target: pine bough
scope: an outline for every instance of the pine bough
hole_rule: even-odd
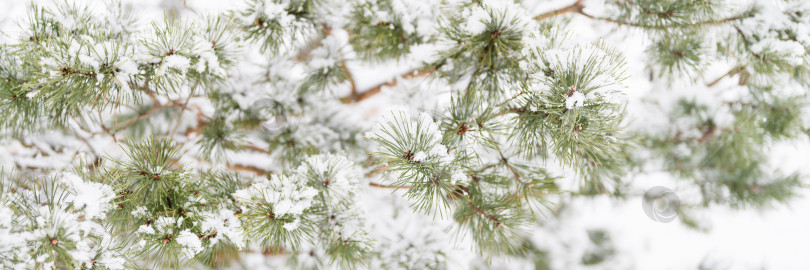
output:
[[[622,197],[621,177],[653,160],[702,189],[703,205],[760,206],[788,199],[800,184],[798,175],[780,176],[768,172],[761,162],[771,142],[807,133],[799,114],[810,76],[810,5],[800,0],[771,5],[766,1],[735,9],[719,1],[637,0],[608,3],[603,16],[589,13],[591,3],[579,0],[566,7],[536,16],[516,1],[406,1],[250,0],[241,9],[208,16],[177,17],[167,13],[165,20],[141,27],[125,4],[114,2],[92,7],[58,2],[51,7],[31,6],[18,36],[0,46],[0,124],[5,141],[32,145],[30,136],[50,131],[86,144],[73,170],[26,167],[4,173],[0,198],[0,260],[2,268],[80,268],[179,267],[195,263],[219,267],[256,248],[266,254],[287,254],[294,267],[385,267],[448,268],[443,254],[416,258],[383,251],[367,229],[364,204],[368,186],[398,188],[417,214],[453,222],[454,236],[472,241],[473,249],[485,257],[531,253],[525,242],[535,220],[552,206],[548,197],[559,192],[586,195],[609,193]],[[722,60],[733,66],[724,77],[736,76],[749,92],[722,104],[707,104],[699,100],[679,99],[671,112],[672,126],[651,132],[625,131],[623,90],[627,88],[624,58],[607,44],[579,42],[558,19],[567,14],[645,31],[651,40],[648,61],[657,79],[699,78],[709,64]],[[390,82],[360,93],[346,61],[373,63],[407,58],[420,48],[433,48],[432,56],[400,79],[428,76],[434,86],[411,93],[443,97],[444,105],[416,111],[406,108],[385,113],[373,127],[346,122],[355,118],[346,109],[398,83]],[[580,187],[563,191],[545,163],[575,171]],[[232,156],[246,152],[269,156],[273,165],[254,167],[231,163]],[[124,154],[107,158],[97,144],[98,137],[114,143]],[[267,65],[244,64],[250,55],[268,58]]]

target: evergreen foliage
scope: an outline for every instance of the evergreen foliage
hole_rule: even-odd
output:
[[[544,270],[553,258],[529,240],[535,227],[561,208],[552,202],[564,196],[628,196],[623,177],[653,166],[677,176],[683,184],[700,189],[700,207],[762,208],[791,200],[803,186],[803,174],[779,171],[767,165],[773,144],[809,135],[806,108],[810,60],[810,5],[802,0],[790,0],[736,7],[728,1],[682,0],[639,0],[605,1],[603,14],[591,14],[588,5],[603,5],[594,1],[573,0],[570,6],[536,15],[522,1],[290,0],[248,0],[239,8],[218,14],[183,16],[167,12],[161,21],[145,23],[124,3],[109,0],[104,7],[57,1],[46,5],[31,4],[17,38],[0,44],[0,135],[4,144],[18,143],[49,155],[69,155],[74,169],[22,166],[0,176],[0,268],[139,268],[226,267],[248,254],[284,255],[290,268],[401,268],[452,269],[447,253],[434,245],[401,247],[395,244],[411,236],[374,235],[366,203],[370,188],[387,188],[406,201],[414,217],[450,222],[448,233],[486,259],[523,256]],[[677,98],[670,105],[664,129],[629,129],[626,93],[631,86],[621,48],[612,48],[608,42],[580,42],[566,29],[566,14],[644,32],[650,44],[646,51],[651,80],[699,85],[712,64],[722,62],[731,70],[702,89],[707,91],[726,78],[737,76],[737,93],[721,100]],[[363,101],[416,77],[426,77],[415,94],[443,99],[431,109],[400,108],[359,114],[354,111]],[[398,78],[362,91],[352,72],[355,64],[401,63],[425,49],[432,53]],[[599,265],[616,253],[606,232],[592,229],[587,235],[596,248],[581,257],[581,265]],[[57,134],[75,145],[54,151],[33,140],[44,134]],[[434,236],[422,231],[412,234],[429,240]]]

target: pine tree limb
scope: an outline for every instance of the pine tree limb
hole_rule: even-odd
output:
[[[752,14],[746,13],[739,15],[722,19],[716,20],[711,20],[671,25],[648,25],[632,22],[617,20],[612,18],[602,17],[598,17],[585,12],[581,8],[577,13],[591,19],[596,20],[613,23],[618,25],[635,27],[648,29],[659,30],[664,30],[675,27],[676,28],[687,28],[704,26],[711,25],[716,25],[723,24],[740,20],[748,18],[753,16]]]
[[[418,70],[413,70],[402,74],[396,78],[390,81],[383,83],[377,85],[361,93],[354,93],[339,99],[344,103],[347,104],[360,102],[380,93],[383,87],[393,87],[397,85],[399,79],[409,79],[427,76],[436,70],[436,67],[430,67],[430,68]]]
[[[742,66],[738,66],[733,68],[726,73],[712,81],[706,84],[707,87],[712,87],[718,83],[724,78],[726,77],[733,76],[737,73],[741,71],[743,68]]]
[[[208,123],[205,119],[209,118],[200,112],[198,112],[197,115],[197,123],[196,127],[187,129],[184,133],[184,137],[188,137],[192,134],[197,134],[201,133],[202,130]]]
[[[376,188],[393,189],[409,189],[412,187],[408,185],[398,186],[388,185],[371,182],[369,182],[369,186],[372,187]]]
[[[114,142],[115,142],[117,145],[118,141],[117,137],[115,133],[111,131],[112,130],[105,125],[104,125],[101,119],[101,115],[99,118],[99,124],[103,131],[107,134],[112,137]],[[117,114],[116,115],[117,117]]]
[[[176,123],[170,134],[170,138],[174,137],[175,134],[181,123],[182,117],[187,107],[190,100],[194,95],[194,93],[199,84],[200,80],[196,80],[194,84],[192,86],[189,95],[184,102],[180,109],[180,111],[176,121]]]
[[[353,77],[353,75],[347,67],[345,61],[341,61],[340,64],[341,68],[344,72],[346,74],[346,78],[349,80],[351,88],[351,96],[356,96],[357,94],[357,89],[355,81]]]
[[[131,81],[127,84],[132,88],[137,89],[147,94],[147,95],[154,104],[159,104],[159,100],[157,98],[155,93],[149,87],[150,80],[148,77],[144,80],[144,84],[141,86],[142,85],[137,85]]]
[[[327,25],[322,25],[322,33],[324,34],[311,41],[309,45],[299,51],[296,55],[295,60],[301,62],[306,61],[309,57],[312,51],[320,46],[321,46],[323,40],[331,34],[332,29]]]
[[[158,104],[152,107],[148,110],[140,114],[135,117],[120,123],[118,123],[109,129],[113,132],[117,132],[128,128],[132,126],[139,121],[148,117],[166,108],[172,107],[181,105],[177,101],[172,101],[165,104]]]
[[[753,52],[750,48],[752,44],[752,42],[750,41],[739,27],[735,25],[736,26],[733,26],[736,32],[739,35],[743,42],[743,44],[746,50],[750,52],[756,59],[762,60],[763,58],[760,54]]]
[[[497,224],[501,224],[500,219],[485,210],[480,208],[475,205],[471,197],[470,196],[469,188],[465,186],[459,186],[459,188],[463,190],[465,192],[466,196],[464,196],[468,203],[471,209],[472,209],[478,214],[488,219],[497,223]]]
[[[266,170],[253,166],[248,165],[236,164],[229,163],[225,166],[230,170],[240,171],[253,173],[257,175],[258,176],[264,176],[270,174]]]
[[[577,0],[576,2],[568,6],[537,15],[533,19],[537,21],[541,21],[546,19],[560,15],[571,13],[576,13],[581,11],[584,7],[583,0]]]
[[[183,0],[183,4],[184,8],[190,11],[196,15],[199,14],[196,11],[187,5],[187,0]]]
[[[494,137],[492,133],[488,133],[489,137],[495,142],[494,145],[497,151],[508,170],[512,173],[515,179],[519,184],[523,183],[521,179],[521,178],[517,172],[509,162],[507,158],[504,155]]]
[[[241,146],[242,149],[266,154],[270,154],[269,153],[266,149],[262,148],[252,145],[247,144]]]

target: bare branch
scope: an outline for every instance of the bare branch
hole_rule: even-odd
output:
[[[577,0],[576,2],[568,6],[541,14],[537,15],[533,19],[537,21],[541,21],[552,17],[564,14],[580,12],[584,8],[583,4],[583,0]]]
[[[382,87],[393,87],[397,85],[399,79],[395,79],[390,81],[377,85],[361,93],[354,93],[340,99],[344,103],[354,103],[362,101],[371,97],[381,92]],[[402,74],[397,78],[402,79],[408,79],[422,77],[426,76],[430,74],[436,70],[436,67],[430,67],[430,68],[419,70],[413,70]]]

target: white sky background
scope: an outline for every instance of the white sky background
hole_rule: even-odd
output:
[[[598,269],[695,269],[703,262],[718,269],[810,269],[810,195],[806,189],[799,192],[805,196],[763,212],[752,210],[734,210],[716,206],[697,212],[701,219],[709,228],[709,232],[699,232],[687,228],[677,220],[670,223],[658,223],[651,220],[642,212],[640,195],[648,188],[659,185],[671,188],[685,201],[696,200],[693,191],[685,190],[665,173],[650,172],[626,178],[633,189],[630,193],[636,195],[627,200],[617,200],[604,197],[575,199],[555,231],[537,231],[534,237],[536,244],[550,248],[555,269],[577,269],[582,251],[587,248],[586,229],[608,229],[617,249],[617,256]],[[665,118],[656,117],[642,102],[661,82],[650,82],[645,64],[646,39],[641,32],[587,19],[581,16],[569,15],[572,19],[568,28],[581,43],[604,39],[608,45],[619,50],[627,59],[630,78],[627,82],[628,116],[632,128],[642,128],[646,125],[667,125]],[[772,149],[769,163],[785,172],[799,171],[810,176],[810,142],[803,140],[783,143]],[[412,68],[414,60],[398,64],[390,63],[373,67],[352,63],[348,64],[361,90],[384,81]],[[175,7],[182,15],[194,15],[183,9],[183,0],[134,0],[139,18],[161,18],[164,9]],[[18,0],[0,0],[0,29],[8,33],[17,28],[13,21],[26,15],[25,2]],[[235,7],[240,1],[188,0],[188,6],[199,13],[214,12]],[[379,95],[356,107],[359,113],[373,115],[386,107],[384,95]],[[537,14],[570,4],[573,0],[538,1],[535,10]],[[524,268],[529,266],[523,262],[511,260],[497,263],[494,268]],[[727,67],[709,68],[705,81],[714,78],[727,71]],[[726,79],[712,89],[736,88],[735,79]],[[385,196],[388,191],[372,189],[378,195],[370,196],[369,207],[376,205],[374,201]],[[466,252],[459,252],[460,267],[466,267],[464,259],[473,260],[473,254]],[[573,182],[575,177],[568,172],[562,182]],[[686,85],[683,91],[701,91]],[[0,146],[0,157],[6,151]],[[379,210],[369,208],[370,214]]]

